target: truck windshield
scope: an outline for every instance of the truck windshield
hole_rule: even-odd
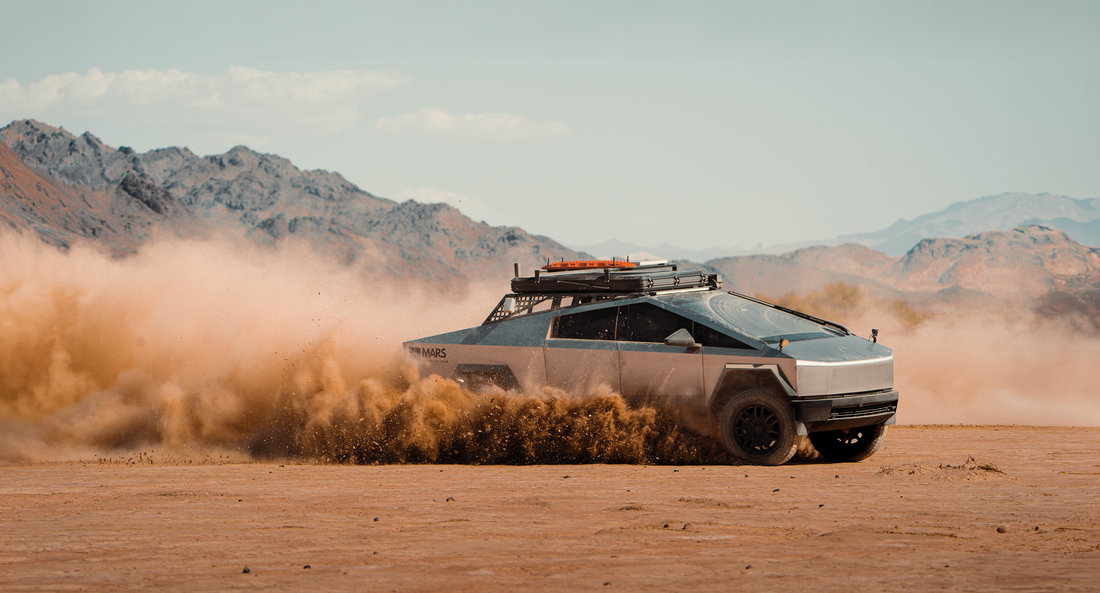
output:
[[[668,300],[685,309],[719,324],[764,342],[769,342],[787,339],[791,341],[804,340],[836,336],[839,332],[831,331],[828,327],[778,309],[724,292],[713,291],[712,293],[670,296]]]

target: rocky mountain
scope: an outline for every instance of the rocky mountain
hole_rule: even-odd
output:
[[[1021,223],[1021,226],[1040,224],[1064,231],[1076,240],[1086,245],[1093,246],[1100,246],[1100,219],[1085,221],[1079,221],[1063,217],[1058,217],[1049,220],[1041,219],[1030,219]]]
[[[385,266],[395,276],[445,277],[508,276],[513,261],[528,269],[549,258],[577,258],[579,254],[546,237],[531,235],[516,227],[492,227],[472,220],[446,204],[399,203],[367,193],[334,172],[300,170],[284,158],[238,146],[224,154],[199,157],[186,148],[168,148],[139,153],[127,147],[112,148],[87,131],[80,136],[31,120],[20,120],[0,129],[0,140],[8,151],[5,165],[20,182],[17,188],[0,190],[0,207],[9,226],[32,229],[46,240],[63,246],[74,240],[89,240],[113,252],[131,251],[148,238],[154,227],[179,232],[214,231],[242,235],[264,245],[297,240],[350,264],[368,256],[377,266]],[[29,171],[20,171],[16,159]]]
[[[161,230],[184,236],[197,233],[203,225],[170,195],[135,175],[126,175],[114,189],[94,189],[84,186],[70,185],[42,175],[28,167],[7,145],[0,143],[0,221],[12,229],[33,231],[46,242],[64,248],[81,241],[89,241],[105,246],[114,256],[134,252],[139,245]]]
[[[932,238],[922,240],[905,255],[893,257],[858,244],[804,248],[781,255],[757,255],[722,258],[709,261],[699,267],[721,273],[731,289],[752,294],[762,293],[774,296],[820,290],[830,283],[841,282],[858,286],[880,297],[899,298],[926,303],[937,300],[956,302],[961,298],[970,302],[1024,303],[1055,293],[1084,295],[1100,290],[1100,249],[1082,245],[1062,231],[1034,224],[1005,231],[989,231],[961,238]]]
[[[1037,225],[1003,231],[989,231],[960,239],[950,238],[925,239],[903,256],[879,278],[897,289],[908,291],[935,291],[954,286],[958,286],[1004,297],[1021,294],[1037,297],[1052,291],[1070,291],[1100,287],[1100,249],[1083,246],[1062,231]]]
[[[545,237],[533,236],[515,227],[492,227],[472,220],[446,204],[399,203],[367,193],[333,172],[300,170],[284,158],[237,147],[224,154],[200,157],[181,147],[138,153],[126,147],[112,148],[88,133],[79,136],[33,121],[16,121],[0,130],[0,224],[37,233],[44,241],[63,247],[86,241],[122,256],[159,234],[186,236],[226,233],[271,246],[296,241],[345,262],[380,268],[393,276],[444,279],[487,277],[502,279],[510,275],[512,261],[529,270],[548,259],[585,257]],[[1082,245],[1061,230],[1042,224],[1002,230],[988,229],[962,237],[923,237],[903,254],[889,254],[858,243],[807,247],[782,254],[759,254],[711,259],[702,264],[680,261],[682,268],[698,267],[723,274],[727,287],[744,293],[774,295],[815,292],[838,282],[860,287],[870,294],[934,307],[940,304],[1000,307],[1038,301],[1050,310],[1093,311],[1100,300],[1100,250]],[[1075,200],[1061,196],[1008,194],[963,203],[892,227],[898,236],[964,230],[978,224],[1002,225],[1037,212],[1079,225],[1100,224],[1100,200]]]

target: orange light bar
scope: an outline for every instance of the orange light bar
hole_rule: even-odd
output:
[[[630,268],[635,267],[639,264],[633,262],[614,260],[578,260],[574,261],[568,261],[554,262],[543,266],[542,269],[548,271],[583,270],[588,269],[611,268]]]

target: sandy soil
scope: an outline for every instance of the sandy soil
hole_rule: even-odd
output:
[[[894,427],[882,452],[860,464],[803,463],[771,468],[744,466],[344,466],[266,463],[150,463],[145,457],[92,463],[49,463],[0,467],[0,591],[141,589],[190,590],[513,590],[524,588],[567,590],[956,590],[1095,591],[1100,583],[1100,429],[1011,427]]]

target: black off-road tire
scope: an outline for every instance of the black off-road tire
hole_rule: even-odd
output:
[[[754,389],[737,394],[726,405],[720,417],[722,441],[727,450],[737,458],[756,465],[780,465],[791,459],[797,449],[797,430],[793,407],[788,399],[766,389]]]
[[[874,425],[833,431],[811,433],[808,437],[816,450],[826,459],[833,462],[857,462],[869,458],[882,447],[888,427],[884,425]]]

